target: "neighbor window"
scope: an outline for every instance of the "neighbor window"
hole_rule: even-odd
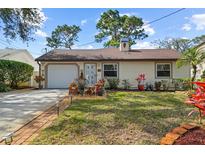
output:
[[[103,68],[104,77],[118,77],[118,64],[105,64],[104,63]]]
[[[157,64],[156,65],[156,77],[169,78],[171,77],[171,64],[169,63],[159,63]]]

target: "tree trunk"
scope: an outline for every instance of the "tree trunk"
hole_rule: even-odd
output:
[[[191,80],[192,80],[193,83],[194,81],[196,76],[197,70],[197,66],[195,65],[191,66],[193,67],[193,76]]]
[[[195,65],[191,66],[193,67],[193,75],[191,81],[194,82],[195,80],[196,75],[197,71],[197,66]],[[193,82],[192,84],[192,90],[193,88]]]

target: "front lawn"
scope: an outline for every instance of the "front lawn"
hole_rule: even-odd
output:
[[[160,139],[170,130],[182,123],[190,121],[193,122],[193,119],[187,118],[187,115],[194,107],[184,104],[185,94],[181,93],[167,92],[114,92],[109,94],[107,98],[87,99],[82,99],[74,100],[72,106],[65,111],[51,126],[42,131],[38,137],[31,144],[159,144]]]

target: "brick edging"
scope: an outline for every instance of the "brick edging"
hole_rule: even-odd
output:
[[[181,137],[181,136],[187,132],[192,129],[194,129],[200,127],[195,124],[191,123],[188,124],[183,124],[178,127],[177,127],[173,129],[169,132],[163,137],[162,138],[160,141],[160,145],[173,145],[177,139]]]

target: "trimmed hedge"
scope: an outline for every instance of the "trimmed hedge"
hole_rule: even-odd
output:
[[[25,63],[9,60],[0,60],[0,82],[10,85],[11,88],[17,88],[18,86],[18,84],[29,81],[31,76],[32,76],[34,68],[30,65]]]

